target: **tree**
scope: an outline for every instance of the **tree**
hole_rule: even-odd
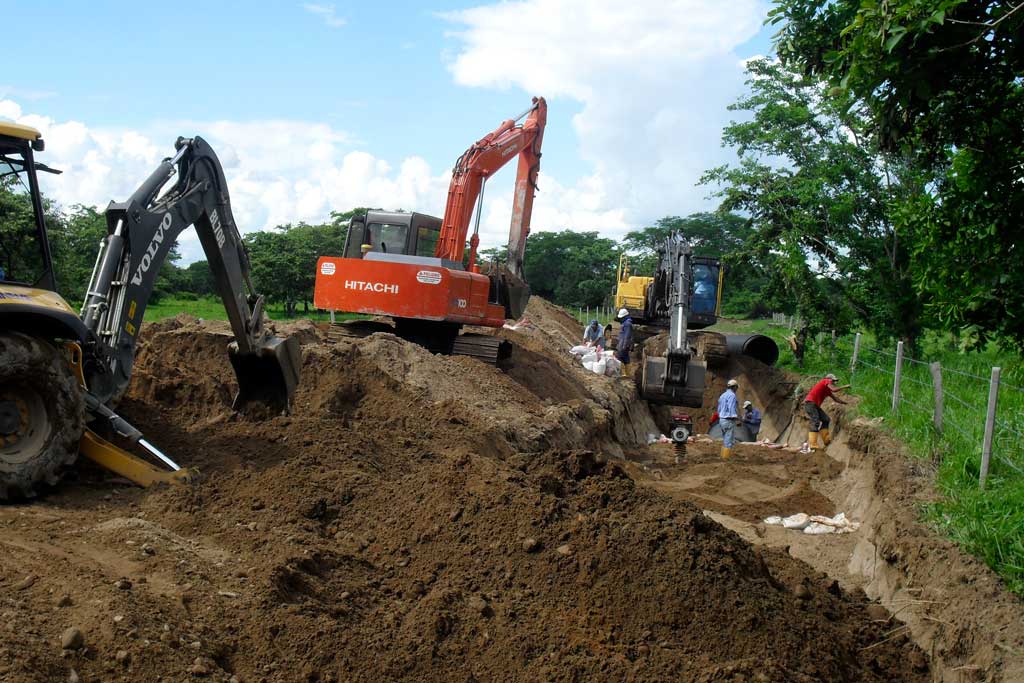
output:
[[[1020,216],[1024,214],[1024,69],[1024,2],[1003,0],[776,0],[770,21],[782,24],[776,40],[782,62],[811,76],[825,78],[851,103],[863,104],[886,150],[903,152],[923,178],[921,191],[901,197],[893,213],[900,231],[914,235],[912,263],[916,291],[926,298],[931,319],[944,327],[970,330],[979,344],[996,337],[1024,349],[1024,276],[1019,247],[1024,231]]]
[[[729,108],[750,113],[749,120],[732,123],[724,129],[723,142],[738,149],[739,163],[710,170],[701,182],[719,185],[723,211],[745,211],[755,229],[749,244],[751,256],[772,273],[807,321],[829,321],[821,327],[843,327],[849,322],[845,303],[832,299],[840,295],[872,330],[883,336],[896,335],[913,342],[921,328],[921,303],[912,293],[907,236],[896,231],[891,216],[893,199],[918,190],[917,180],[900,160],[884,153],[871,133],[869,119],[846,99],[834,97],[815,79],[795,74],[763,58],[748,63],[750,93]]]
[[[254,283],[258,291],[266,296],[269,301],[285,304],[286,315],[294,316],[300,302],[308,312],[308,305],[312,302],[317,260],[324,255],[339,255],[343,253],[345,235],[342,223],[347,222],[345,217],[338,222],[316,225],[304,224],[279,226],[271,230],[252,233],[245,236],[244,241],[249,252]]]
[[[203,260],[191,263],[184,269],[187,280],[187,290],[199,296],[208,296],[216,293],[216,288],[214,278],[207,261]]]
[[[105,216],[94,207],[75,205],[63,215],[47,221],[58,291],[67,301],[81,303],[84,298],[102,240],[107,236],[107,226]]]
[[[596,232],[577,232],[565,230],[561,232],[534,232],[529,235],[524,258],[524,275],[533,293],[560,305],[573,307],[582,306],[598,306],[606,303],[614,290],[619,251],[614,240],[599,237]]]
[[[700,212],[686,217],[670,216],[658,220],[655,225],[626,233],[622,244],[631,256],[630,267],[633,274],[644,275],[653,273],[657,260],[657,249],[671,233],[680,232],[688,238],[695,255],[715,257],[721,259],[725,272],[722,307],[724,312],[735,315],[748,315],[762,313],[760,290],[768,280],[762,268],[750,255],[750,242],[755,232],[746,218],[729,212]]]

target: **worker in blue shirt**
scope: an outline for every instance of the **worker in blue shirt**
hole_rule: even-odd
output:
[[[724,459],[729,459],[734,443],[734,432],[738,416],[738,408],[736,395],[738,388],[738,382],[734,379],[730,379],[727,383],[727,389],[721,395],[718,401],[717,410],[723,435],[723,445],[720,456]]]
[[[583,338],[583,343],[598,347],[604,348],[606,344],[604,334],[604,330],[597,319],[590,321],[589,325],[584,329]]]
[[[623,369],[623,376],[628,376],[628,365],[630,362],[630,353],[633,343],[633,323],[628,311],[626,308],[621,308],[618,312],[617,316],[621,321],[621,326],[617,342],[616,351],[616,358],[625,366]]]
[[[742,421],[750,433],[753,440],[755,440],[760,429],[762,418],[761,412],[753,406],[752,402],[748,400],[743,403],[743,416]]]

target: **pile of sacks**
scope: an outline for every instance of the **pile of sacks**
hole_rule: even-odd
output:
[[[808,515],[804,513],[800,513],[787,517],[774,516],[764,519],[765,524],[778,525],[790,529],[801,531],[806,534],[834,534],[851,533],[859,529],[860,523],[851,521],[846,518],[845,513],[839,513],[833,517],[829,517],[817,515]]]
[[[571,348],[570,352],[579,359],[584,368],[597,374],[613,377],[620,377],[622,370],[622,363],[614,357],[614,351],[603,350],[599,347],[580,345]]]

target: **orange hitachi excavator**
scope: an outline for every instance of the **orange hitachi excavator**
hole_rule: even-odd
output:
[[[533,205],[547,110],[544,98],[534,98],[531,107],[514,119],[509,119],[474,144],[455,162],[443,221],[417,213],[369,211],[351,218],[343,257],[324,256],[318,260],[313,303],[321,309],[387,316],[394,320],[394,332],[439,353],[469,355],[494,363],[510,349],[497,336],[460,334],[463,324],[500,328],[507,319],[517,319],[524,313],[530,290],[523,279],[522,265]],[[477,262],[483,192],[487,179],[518,154],[519,162],[515,186],[506,265],[490,264],[483,270]],[[476,220],[465,263],[466,239],[475,206]]]

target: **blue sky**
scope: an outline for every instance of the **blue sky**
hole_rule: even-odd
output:
[[[175,135],[197,133],[207,137],[225,160],[238,216],[244,230],[266,228],[268,221],[311,220],[344,202],[407,208],[442,211],[447,168],[470,143],[528,105],[531,94],[546,95],[549,104],[541,187],[534,229],[595,229],[612,236],[665,215],[713,206],[693,184],[700,170],[725,159],[714,134],[730,117],[723,107],[741,92],[741,59],[770,51],[770,30],[760,26],[767,6],[757,0],[723,3],[683,0],[641,3],[626,9],[602,0],[524,0],[515,3],[461,2],[304,3],[300,2],[52,2],[2,1],[6,25],[25,29],[7,32],[8,54],[31,55],[23,69],[9,69],[0,79],[0,114],[42,127],[49,138],[48,159],[69,169],[60,186],[46,188],[63,203],[104,203],[119,198],[146,175],[148,164],[169,153]],[[512,182],[510,170],[492,182],[483,241],[501,242]]]

